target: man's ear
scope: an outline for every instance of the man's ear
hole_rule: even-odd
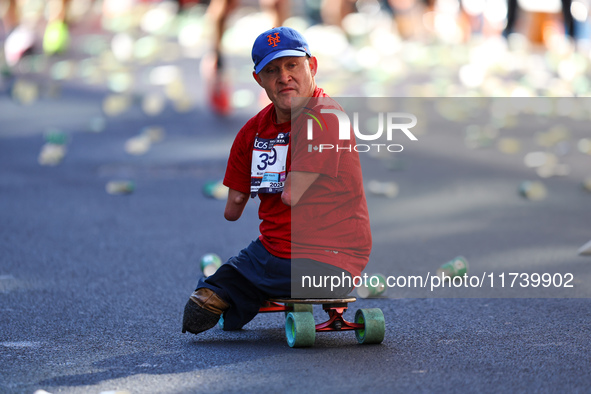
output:
[[[308,60],[309,63],[312,76],[315,76],[317,72],[318,66],[317,58],[313,56],[311,56]]]
[[[254,70],[252,74],[254,78],[259,85],[260,86],[262,87],[261,80],[257,73]]]

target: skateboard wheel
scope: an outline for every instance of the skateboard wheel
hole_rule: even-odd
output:
[[[222,314],[217,324],[220,329],[224,331],[238,331],[242,329],[242,325],[241,327],[229,328],[226,326],[224,318],[224,314]]]
[[[285,304],[285,306],[290,308],[290,310],[286,311],[285,310],[285,315],[287,318],[288,313],[291,312],[308,312],[313,313],[313,305],[309,304],[300,304],[289,303]]]
[[[355,323],[364,324],[364,328],[355,330],[355,333],[358,343],[363,344],[378,344],[382,342],[385,334],[385,318],[380,308],[371,308],[369,309],[358,309],[355,316]]]
[[[285,324],[285,328],[287,341],[290,347],[309,347],[314,345],[316,332],[313,314],[308,312],[290,312],[287,316]]]

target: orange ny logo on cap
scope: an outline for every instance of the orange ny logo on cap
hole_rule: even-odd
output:
[[[272,36],[271,34],[267,36],[268,38],[269,46],[271,46],[276,47],[277,45],[280,41],[279,33],[277,32],[276,31],[275,36]]]

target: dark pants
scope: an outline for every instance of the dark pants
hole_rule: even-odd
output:
[[[231,305],[224,313],[224,330],[238,330],[256,316],[261,305],[269,298],[290,298],[292,293],[292,276],[295,285],[301,282],[301,275],[324,275],[351,276],[348,272],[334,266],[307,259],[298,259],[293,261],[294,274],[292,275],[292,260],[274,257],[265,249],[258,238],[236,256],[231,258],[209,277],[200,279],[197,288],[209,288]],[[342,298],[351,292],[352,287],[339,287],[334,289],[324,288],[308,289],[304,292],[298,292],[298,299],[303,295],[308,298]]]

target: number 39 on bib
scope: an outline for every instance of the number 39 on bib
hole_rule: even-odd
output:
[[[275,139],[265,139],[255,136],[254,147],[252,156],[251,177],[251,197],[255,197],[257,193],[282,193],[286,176],[286,164],[290,138],[289,133],[279,133]]]

